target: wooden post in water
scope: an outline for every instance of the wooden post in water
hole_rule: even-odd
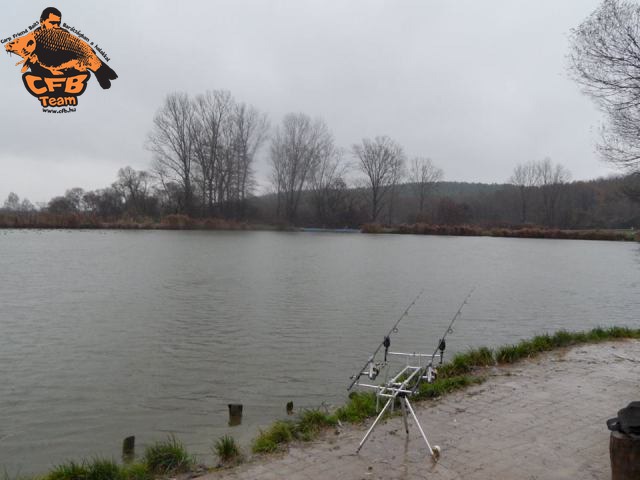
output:
[[[236,426],[241,424],[242,419],[243,405],[241,404],[228,404],[229,414],[229,426]]]
[[[634,435],[628,435],[622,432],[612,431],[610,438],[610,447],[609,445],[612,474],[612,480],[636,480],[640,479],[640,436]]]
[[[133,461],[135,456],[135,436],[130,436],[123,439],[122,454],[123,463],[127,463]]]

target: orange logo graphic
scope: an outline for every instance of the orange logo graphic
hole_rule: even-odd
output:
[[[40,101],[42,107],[69,107],[58,110],[43,110],[47,111],[64,112],[74,111],[78,103],[78,97],[85,91],[92,71],[103,90],[111,87],[111,81],[118,77],[115,71],[107,65],[108,56],[84,35],[72,27],[61,23],[61,12],[51,6],[43,11],[39,21],[27,29],[2,41],[7,52],[19,55],[23,59],[15,65],[22,65],[23,82],[27,90]],[[92,47],[96,48],[106,60],[101,60]],[[73,35],[67,28],[78,35]]]

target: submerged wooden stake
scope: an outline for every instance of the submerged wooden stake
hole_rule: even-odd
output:
[[[241,424],[242,419],[243,405],[241,404],[228,404],[229,414],[229,426],[236,426]]]
[[[122,458],[125,463],[129,462],[133,460],[135,456],[135,436],[130,436],[123,439],[122,454]]]

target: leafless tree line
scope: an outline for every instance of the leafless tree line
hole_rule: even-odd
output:
[[[469,222],[476,218],[490,218],[497,222],[500,215],[487,215],[488,205],[458,202],[446,195],[436,196],[436,186],[443,180],[443,171],[428,158],[414,157],[409,160],[402,146],[387,135],[364,139],[347,150],[338,147],[330,130],[324,121],[301,113],[286,115],[280,124],[270,132],[267,117],[255,108],[238,102],[227,91],[211,91],[193,98],[179,93],[169,95],[155,117],[152,130],[148,136],[147,147],[155,155],[151,173],[126,167],[119,170],[117,180],[108,188],[90,192],[77,188],[51,200],[48,205],[49,212],[89,212],[104,217],[115,217],[124,215],[154,217],[170,213],[231,218],[245,218],[245,210],[255,187],[253,168],[259,148],[269,139],[268,159],[273,190],[275,217],[290,224],[297,223],[301,204],[305,203],[305,216],[299,223],[323,226],[356,225],[365,222],[442,222],[452,224]],[[570,173],[560,164],[554,164],[548,159],[517,165],[509,182],[518,189],[520,224],[535,221],[550,226],[559,225],[558,208],[564,185],[570,180]],[[5,201],[5,209],[17,210],[21,208],[15,195]],[[262,211],[255,218],[269,221],[269,215]],[[536,206],[536,215],[531,215],[531,204]]]
[[[300,113],[287,115],[276,129],[272,137],[269,160],[272,170],[271,180],[277,199],[277,215],[291,223],[295,222],[303,190],[311,192],[317,216],[321,221],[326,220],[330,212],[339,209],[349,209],[353,198],[347,194],[349,173],[362,175],[351,186],[362,191],[368,199],[369,209],[369,220],[373,222],[379,221],[383,210],[387,208],[387,220],[391,224],[398,185],[404,181],[412,182],[419,198],[418,216],[422,215],[428,195],[434,184],[443,178],[442,170],[434,166],[431,160],[419,157],[413,159],[407,176],[406,156],[401,145],[387,136],[378,136],[373,139],[365,138],[359,143],[352,146],[350,153],[355,162],[349,161],[345,150],[336,146],[333,137],[324,121],[320,119],[312,120],[309,116]]]
[[[636,176],[632,175],[587,181],[565,182],[560,174],[550,188],[543,187],[544,180],[529,180],[520,173],[539,161],[516,166],[510,184],[474,184],[455,182],[438,182],[436,189],[429,192],[422,216],[418,214],[420,206],[417,183],[398,183],[395,188],[394,219],[387,223],[388,218],[380,219],[386,223],[395,224],[416,222],[446,225],[479,225],[485,227],[543,226],[565,228],[638,228],[640,224]],[[164,187],[149,173],[126,167],[119,170],[116,181],[109,187],[91,191],[75,188],[70,189],[62,196],[55,197],[46,203],[36,205],[12,192],[0,206],[0,215],[13,214],[23,215],[87,213],[104,222],[149,222],[180,211],[175,199],[181,198],[180,189],[167,195]],[[319,167],[317,187],[302,192],[297,219],[299,226],[357,227],[371,220],[370,193],[365,186],[347,188],[342,182],[335,159],[328,159],[324,167]],[[268,224],[275,220],[276,195],[263,195],[248,200],[251,221]],[[550,173],[565,171],[550,163]],[[522,204],[523,198],[526,203],[524,220]],[[553,216],[547,208],[553,204]]]
[[[567,183],[571,177],[570,172],[560,164],[553,164],[549,157],[541,161],[533,161],[517,165],[514,170],[509,182],[518,188],[520,204],[521,222],[525,224],[528,220],[528,208],[532,196],[538,194],[542,200],[545,223],[550,226],[556,225],[557,208],[563,184]]]
[[[351,187],[359,187],[368,197],[371,221],[378,221],[386,207],[388,223],[393,221],[397,186],[406,179],[415,183],[421,202],[416,216],[422,215],[429,192],[437,181],[442,180],[442,172],[427,159],[415,158],[408,175],[405,168],[406,157],[402,147],[389,137],[379,136],[352,146],[350,152],[338,147],[326,123],[320,118],[313,119],[304,113],[289,113],[270,133],[268,118],[253,107],[235,101],[228,91],[213,91],[191,98],[187,94],[175,93],[168,96],[154,118],[152,130],[148,136],[147,147],[154,155],[153,171],[162,187],[164,202],[177,204],[177,210],[191,215],[237,217],[243,217],[247,198],[253,194],[254,185],[253,165],[260,146],[269,138],[268,161],[271,170],[270,180],[276,200],[275,216],[288,224],[296,223],[303,193],[310,194],[319,222],[335,222],[335,211],[353,211],[359,199],[345,193]],[[352,176],[360,172],[362,177],[353,181]]]
[[[216,90],[192,97],[184,93],[169,94],[153,119],[153,126],[147,138],[146,147],[153,155],[151,172],[126,167],[119,170],[116,182],[104,189],[86,192],[80,188],[69,189],[64,195],[52,198],[45,209],[52,213],[92,213],[105,218],[115,218],[125,215],[132,218],[151,217],[175,213],[204,217],[246,218],[247,200],[255,193],[254,166],[260,147],[269,139],[268,163],[271,168],[270,178],[275,198],[275,217],[289,224],[297,223],[300,206],[303,201],[314,210],[313,224],[331,226],[366,221],[380,221],[386,207],[386,223],[397,221],[394,211],[397,201],[399,184],[410,181],[420,201],[413,218],[418,220],[424,211],[428,196],[443,174],[428,158],[415,157],[407,172],[405,151],[397,142],[386,136],[364,139],[349,150],[338,147],[330,130],[322,119],[313,119],[302,113],[290,113],[270,132],[267,116],[253,107],[237,101],[226,91]],[[15,194],[6,200],[5,211],[27,210],[28,205],[18,205]],[[367,207],[369,214],[362,218]]]
[[[154,155],[153,171],[163,188],[166,196],[177,200],[179,210],[190,215],[218,215],[230,217],[243,217],[247,199],[252,193],[254,175],[253,166],[257,151],[265,140],[268,129],[267,115],[259,112],[256,108],[237,101],[226,91],[210,91],[192,98],[182,92],[169,95],[153,120],[153,128],[148,137],[146,146]]]
[[[35,210],[37,208],[26,198],[21,201],[19,196],[15,192],[10,192],[6,200],[4,201],[2,209],[8,211],[30,212]]]

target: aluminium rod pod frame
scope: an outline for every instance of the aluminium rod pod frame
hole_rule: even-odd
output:
[[[359,444],[355,453],[359,452],[389,407],[393,408],[396,398],[399,398],[406,433],[409,433],[407,417],[407,411],[411,414],[426,445],[431,458],[435,463],[440,457],[440,448],[436,446],[431,447],[427,437],[409,400],[412,395],[416,392],[421,381],[431,383],[435,380],[437,372],[433,366],[433,361],[437,358],[441,358],[441,354],[430,355],[413,353],[389,352],[388,356],[401,356],[406,358],[406,364],[393,378],[381,385],[366,384],[358,381],[354,384],[365,388],[375,389],[377,399],[384,398],[388,399],[385,404]],[[423,358],[427,363],[422,363]]]

